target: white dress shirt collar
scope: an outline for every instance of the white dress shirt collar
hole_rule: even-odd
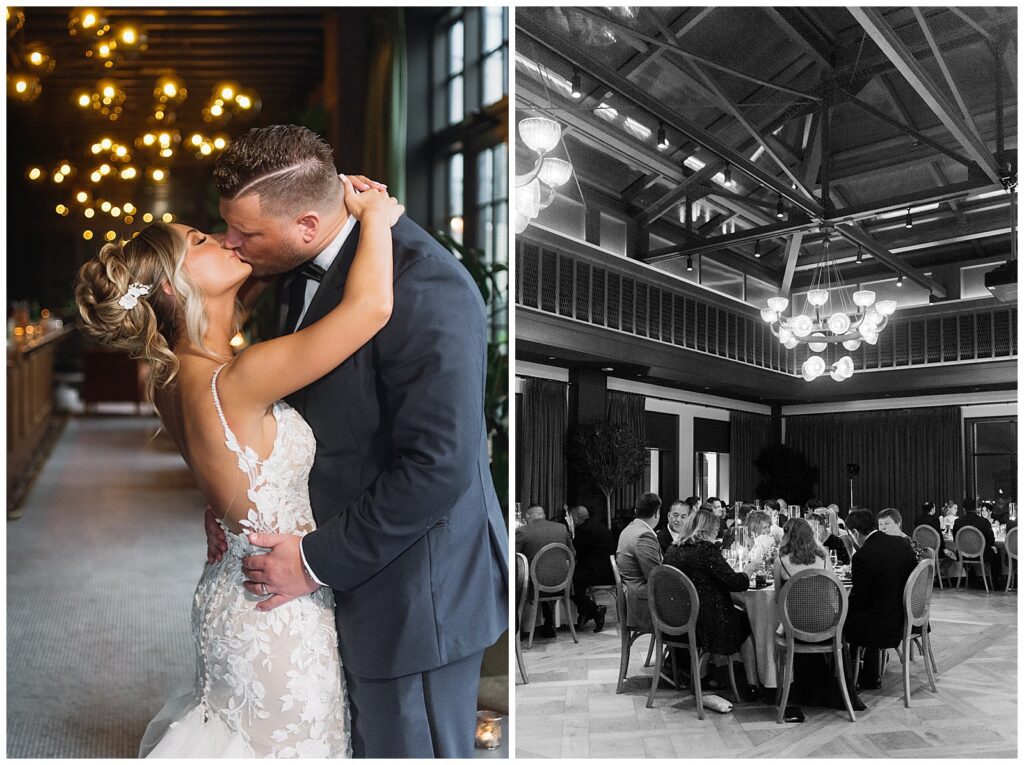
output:
[[[356,221],[354,215],[348,214],[346,221],[337,235],[326,247],[321,253],[316,256],[313,262],[326,270],[330,268],[355,225]]]

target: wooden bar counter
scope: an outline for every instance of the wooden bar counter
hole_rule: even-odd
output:
[[[71,326],[65,326],[39,334],[19,336],[8,342],[7,372],[7,486],[9,491],[21,472],[28,466],[33,453],[46,431],[52,413],[54,398],[53,373],[57,345],[74,330]]]

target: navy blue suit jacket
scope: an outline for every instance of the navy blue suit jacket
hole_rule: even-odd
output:
[[[392,230],[394,250],[394,309],[390,321],[375,337],[336,369],[286,399],[311,425],[318,445],[308,485],[317,528],[303,539],[303,551],[314,574],[334,589],[341,654],[347,670],[364,679],[386,679],[430,670],[476,653],[493,644],[507,628],[508,533],[490,475],[483,402],[486,373],[486,319],[481,294],[462,264],[421,228],[404,216]],[[358,223],[323,278],[300,327],[315,322],[339,303],[360,236]]]

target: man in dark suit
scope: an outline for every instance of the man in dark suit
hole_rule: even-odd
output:
[[[655,532],[663,555],[670,545],[674,543],[682,531],[683,524],[690,513],[690,507],[681,500],[676,500],[671,504],[667,514],[666,525]]]
[[[586,507],[578,506],[571,509],[570,514],[574,520],[575,533],[573,544],[576,554],[576,567],[574,573],[572,598],[578,611],[577,629],[582,629],[590,619],[595,621],[594,633],[603,630],[608,607],[596,603],[587,593],[588,587],[614,584],[614,578],[609,557],[616,552],[611,533],[605,522],[595,518],[591,518]]]
[[[386,327],[342,365],[287,400],[311,426],[318,443],[308,489],[318,528],[307,535],[253,535],[252,544],[272,549],[265,555],[246,558],[243,564],[251,593],[274,593],[257,607],[265,611],[328,584],[334,591],[340,649],[352,711],[352,747],[356,757],[472,757],[477,690],[483,653],[507,628],[508,579],[506,527],[490,475],[483,407],[486,353],[486,317],[480,293],[464,266],[421,228],[404,216],[392,230],[394,257],[394,310]],[[254,129],[237,139],[218,161],[215,177],[228,230],[224,242],[261,277],[287,274],[280,286],[279,333],[291,333],[317,321],[339,303],[359,239],[359,224],[347,213],[329,146],[305,127],[279,125]]]
[[[561,543],[573,550],[573,541],[567,528],[563,523],[547,520],[544,508],[539,505],[534,505],[527,509],[526,524],[517,529],[515,535],[515,550],[526,557],[529,565],[540,550],[548,544]],[[554,637],[555,633],[552,610],[550,602],[541,602],[541,610],[545,624],[535,630],[535,635],[542,637]],[[528,600],[532,601],[532,580],[528,585]]]
[[[903,620],[903,590],[910,574],[917,565],[916,555],[904,539],[879,533],[875,517],[869,510],[857,509],[850,512],[846,521],[848,530],[859,548],[853,556],[851,565],[852,587],[849,596],[849,608],[844,633],[851,646],[861,646],[867,649],[864,654],[864,666],[860,676],[860,688],[876,688],[880,686],[881,662],[881,650],[899,645],[902,638]]]
[[[978,529],[984,537],[985,543],[985,552],[984,561],[991,566],[994,579],[998,577],[1001,571],[1001,564],[999,558],[998,549],[995,544],[995,537],[991,521],[981,516],[978,511],[977,503],[974,498],[969,497],[963,500],[964,515],[956,520],[953,526],[953,536],[955,541],[956,533],[966,526],[970,526]],[[968,571],[972,570],[968,566]]]
[[[627,609],[627,626],[636,629],[651,629],[652,623],[647,598],[647,578],[651,569],[662,562],[661,550],[654,530],[659,519],[661,500],[655,493],[644,493],[636,502],[633,522],[623,530],[619,538],[616,553],[616,563],[626,591]]]

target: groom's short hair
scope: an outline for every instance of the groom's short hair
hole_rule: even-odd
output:
[[[321,137],[307,128],[295,125],[274,125],[251,129],[232,143],[218,158],[214,172],[214,177],[221,199],[232,200],[250,194],[259,194],[261,211],[287,215],[312,206],[332,205],[340,198],[341,188],[331,148]]]

